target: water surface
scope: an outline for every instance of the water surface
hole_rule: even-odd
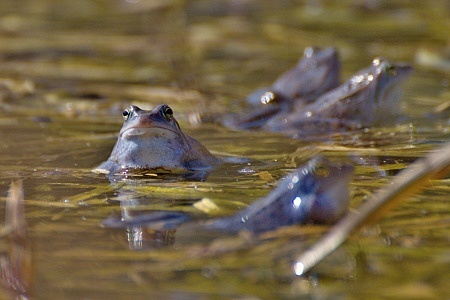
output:
[[[355,177],[351,183],[353,208],[375,190],[387,184],[401,169],[449,140],[449,79],[449,51],[450,7],[446,1],[420,2],[408,5],[401,1],[301,1],[153,1],[19,1],[6,1],[0,3],[0,188],[3,212],[6,193],[12,179],[23,179],[28,226],[34,269],[31,295],[38,299],[142,299],[155,298],[178,299],[241,298],[261,299],[278,298],[411,298],[424,299],[443,298],[450,293],[447,281],[449,269],[449,179],[436,180],[430,188],[410,199],[377,224],[358,233],[305,277],[295,277],[291,268],[292,260],[327,229],[320,226],[290,227],[255,238],[247,235],[221,235],[204,232],[189,225],[175,231],[157,232],[143,228],[111,229],[100,227],[101,221],[120,209],[120,202],[126,202],[137,209],[186,211],[202,218],[232,213],[267,193],[283,175],[318,153],[334,158],[357,161]],[[337,46],[343,63],[343,81],[378,55],[413,64],[416,69],[406,85],[402,105],[405,117],[394,126],[333,137],[325,141],[294,140],[274,133],[232,131],[217,125],[198,122],[201,117],[242,110],[245,96],[258,87],[268,86],[276,77],[295,63],[306,46]],[[90,173],[91,169],[108,157],[122,123],[121,111],[130,103],[148,109],[160,103],[169,103],[182,127],[215,154],[247,157],[258,163],[227,166],[217,169],[203,182],[129,180],[112,184],[103,176]],[[219,209],[206,212],[192,205],[206,199],[215,203]],[[425,117],[436,109],[443,111],[431,117]],[[2,239],[2,249],[7,248],[8,242]]]

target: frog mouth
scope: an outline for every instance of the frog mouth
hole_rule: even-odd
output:
[[[123,138],[129,138],[137,136],[147,136],[152,137],[152,136],[156,137],[169,134],[170,135],[179,135],[179,132],[175,131],[174,129],[162,126],[150,126],[152,127],[144,126],[136,126],[128,128],[120,133],[120,137]]]

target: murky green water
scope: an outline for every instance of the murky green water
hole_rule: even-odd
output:
[[[6,193],[12,179],[23,178],[34,270],[31,294],[38,299],[221,299],[269,299],[273,298],[354,299],[403,298],[423,299],[444,298],[449,296],[450,238],[449,179],[434,181],[432,188],[410,199],[376,225],[358,233],[306,277],[295,277],[291,269],[292,259],[324,233],[325,227],[288,228],[256,238],[247,236],[218,236],[184,225],[176,232],[157,232],[136,228],[134,232],[100,227],[101,220],[120,210],[120,200],[131,199],[138,208],[176,210],[200,213],[192,204],[207,197],[219,206],[218,214],[231,213],[268,192],[281,175],[320,152],[333,158],[361,158],[352,185],[352,206],[356,207],[367,195],[385,184],[401,169],[449,139],[448,108],[436,118],[420,117],[450,99],[449,36],[450,18],[448,2],[362,1],[257,1],[8,1],[0,3],[0,190],[3,210]],[[395,127],[374,129],[361,137],[341,136],[326,142],[296,141],[273,133],[236,132],[212,124],[196,124],[197,116],[239,110],[246,95],[256,88],[269,85],[276,77],[295,63],[306,47],[312,45],[338,47],[342,59],[344,80],[379,55],[413,64],[416,70],[405,87],[403,106],[405,114],[411,118]],[[205,182],[147,182],[144,186],[137,181],[115,184],[88,171],[108,157],[122,122],[121,111],[131,103],[148,109],[160,103],[170,104],[183,128],[214,152],[248,157],[261,162],[255,169],[269,172],[272,178],[239,171],[243,166],[224,167],[213,172]]]

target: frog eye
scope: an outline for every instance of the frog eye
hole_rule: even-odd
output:
[[[273,91],[266,91],[260,98],[260,102],[265,105],[268,104],[276,104],[280,103],[284,100],[282,96],[278,93]]]
[[[173,116],[173,111],[169,106],[165,106],[163,109],[163,113],[164,117],[168,120],[171,120]]]
[[[385,71],[388,75],[392,76],[396,76],[397,74],[397,68],[395,66],[388,64],[385,67]]]
[[[130,117],[132,113],[131,110],[131,108],[129,108],[125,109],[122,113],[122,114],[124,121],[127,121]]]
[[[274,93],[270,91],[266,91],[260,98],[260,102],[263,104],[267,104],[273,101],[276,97]]]

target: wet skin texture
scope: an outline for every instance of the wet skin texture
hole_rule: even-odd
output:
[[[266,122],[279,113],[291,111],[298,105],[304,105],[311,102],[324,93],[338,86],[340,82],[340,64],[337,52],[334,48],[330,48],[322,49],[314,47],[310,47],[305,49],[303,57],[298,62],[296,66],[283,74],[275,81],[271,87],[257,90],[248,97],[247,102],[253,106],[241,115],[235,115],[227,116],[224,120],[225,125],[230,127],[244,129],[258,128],[264,125]]]
[[[259,129],[270,131],[282,132],[293,137],[303,137],[316,133],[337,131],[390,123],[399,115],[399,107],[398,103],[401,96],[401,85],[412,71],[412,67],[406,64],[398,63],[393,63],[383,58],[375,58],[369,67],[356,73],[345,83],[337,87],[339,79],[339,63],[335,50],[330,48],[322,50],[316,48],[312,48],[309,55],[303,57],[295,68],[285,73],[277,80],[269,91],[258,91],[251,95],[252,111],[225,119],[224,124],[229,127],[240,129]],[[304,68],[309,65],[315,65],[315,68]]]
[[[95,169],[94,172],[107,174],[111,175],[115,173],[126,172],[139,169],[150,170],[155,173],[181,173],[210,170],[219,161],[202,145],[198,141],[182,132],[176,119],[174,118],[172,109],[168,105],[164,104],[156,107],[152,111],[143,110],[136,106],[131,106],[123,112],[124,122],[123,126],[120,131],[118,139],[108,160]]]
[[[353,166],[345,164],[335,164],[322,157],[316,157],[281,180],[276,188],[266,196],[256,201],[245,209],[231,216],[209,221],[203,227],[207,229],[234,232],[246,230],[256,234],[272,230],[282,226],[287,226],[295,224],[315,223],[326,224],[335,222],[347,212],[349,201],[349,192],[348,185],[353,172]],[[104,220],[103,225],[107,227],[118,227],[141,226],[161,230],[176,228],[187,220],[188,216],[184,212],[164,211],[146,212],[139,214],[123,216],[114,215]]]
[[[390,123],[399,115],[399,102],[401,95],[401,85],[411,72],[413,68],[406,64],[394,63],[382,58],[375,58],[369,67],[358,72],[342,85],[322,95],[311,104],[302,107],[292,112],[278,114],[263,126],[265,130],[288,132],[301,134],[302,132],[306,133],[337,130],[342,128],[351,129]]]
[[[217,220],[206,226],[210,229],[217,229],[236,232],[246,230],[257,233],[273,230],[281,226],[286,226],[294,224],[317,223],[325,224],[335,222],[347,212],[349,201],[349,192],[348,185],[354,168],[346,164],[342,165],[334,164],[321,157],[319,157],[310,161],[290,174],[278,184],[277,188],[266,196],[255,202],[245,209],[232,216]]]

